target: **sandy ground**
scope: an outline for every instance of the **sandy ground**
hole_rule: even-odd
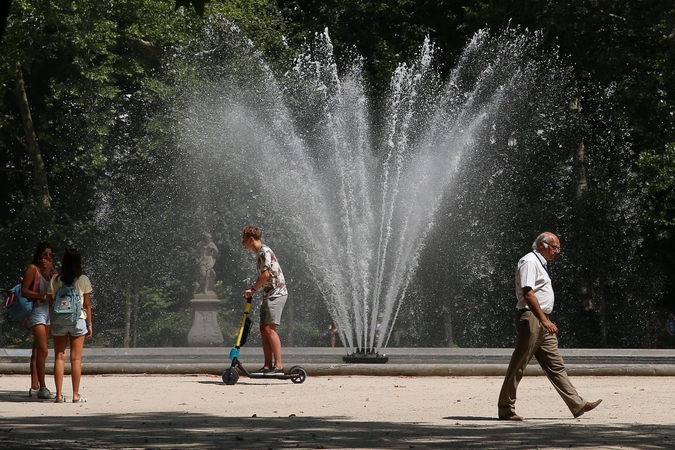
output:
[[[570,448],[637,449],[675,449],[675,377],[575,377],[572,382],[587,401],[605,399],[599,408],[575,420],[545,377],[526,376],[520,384],[517,412],[527,418],[522,424],[496,420],[496,402],[501,383],[499,377],[309,377],[300,385],[289,381],[240,379],[236,385],[228,386],[217,376],[93,375],[83,377],[81,392],[89,401],[83,404],[56,404],[52,401],[32,399],[27,396],[28,376],[0,375],[0,448],[196,448],[241,449],[333,448],[450,449],[547,449]],[[70,378],[66,376],[64,394],[71,400]],[[48,387],[53,388],[53,379],[48,378]]]

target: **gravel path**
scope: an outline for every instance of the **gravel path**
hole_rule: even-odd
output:
[[[474,449],[547,449],[570,448],[635,449],[675,449],[675,377],[573,377],[572,381],[586,400],[605,399],[599,408],[575,420],[545,377],[537,376],[525,377],[520,385],[517,412],[527,419],[521,423],[498,421],[496,403],[502,379],[498,377],[391,377],[343,376],[309,377],[302,385],[286,381],[241,379],[235,386],[227,386],[217,376],[93,375],[83,377],[81,392],[89,401],[83,404],[62,404],[28,398],[28,376],[4,375],[0,377],[0,448],[124,448],[143,449],[166,448],[271,449],[307,448]],[[64,394],[71,400],[70,378],[66,376]],[[48,378],[48,387],[53,388],[53,380]]]

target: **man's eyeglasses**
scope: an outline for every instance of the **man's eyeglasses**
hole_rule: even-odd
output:
[[[53,257],[53,253],[51,252],[42,252],[42,256],[46,257],[51,258]]]
[[[558,245],[547,243],[547,245],[551,247],[553,250],[560,251],[561,248],[560,245]]]

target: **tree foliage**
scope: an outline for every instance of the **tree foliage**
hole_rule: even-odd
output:
[[[241,0],[127,0],[115,1],[15,0],[3,3],[5,21],[0,52],[0,168],[5,186],[0,193],[0,278],[8,287],[23,271],[37,241],[49,240],[57,250],[67,245],[82,248],[95,288],[95,310],[111,329],[123,328],[128,288],[137,296],[142,324],[136,345],[180,345],[190,323],[185,319],[194,276],[195,245],[205,230],[212,233],[219,248],[219,292],[236,295],[253,270],[238,243],[242,208],[255,209],[244,174],[221,173],[218,186],[207,185],[183,152],[178,120],[185,111],[185,89],[203,89],[210,81],[182,56],[198,42],[209,42],[204,25],[215,13],[232,22],[260,51],[272,71],[281,76],[314,33],[329,29],[339,62],[362,55],[374,110],[387,93],[391,72],[400,64],[412,61],[426,35],[442,50],[437,57],[444,74],[450,72],[474,32],[486,27],[496,33],[511,27],[540,32],[544,53],[555,53],[571,71],[576,86],[565,93],[573,105],[556,105],[576,128],[557,132],[569,143],[559,153],[536,140],[519,139],[521,153],[474,160],[471,168],[514,179],[534,172],[533,182],[506,189],[466,175],[459,182],[464,190],[447,200],[448,219],[432,234],[443,250],[426,255],[415,282],[413,296],[430,297],[426,310],[404,311],[399,319],[415,345],[501,345],[513,331],[504,319],[512,305],[511,284],[513,265],[535,233],[547,227],[563,235],[565,252],[558,265],[561,320],[575,329],[565,344],[640,345],[641,320],[629,320],[632,311],[674,308],[675,198],[675,5],[657,0],[588,0],[556,1],[474,0],[466,2],[402,0],[389,1]],[[301,290],[314,298],[321,297],[288,233],[278,229],[270,238]],[[296,339],[314,343],[328,317],[319,303],[295,303]],[[489,260],[489,278],[477,281],[465,262],[475,257],[478,266]],[[241,70],[223,49],[224,74]],[[19,328],[9,326],[4,333],[10,343],[21,342]],[[501,321],[496,333],[480,326],[485,316]],[[434,268],[446,261],[452,269],[446,277],[437,276]],[[495,243],[496,249],[475,254],[482,242]],[[223,313],[236,316],[237,302],[226,303]],[[252,211],[251,222],[264,223],[265,218]],[[461,192],[481,192],[478,202]]]

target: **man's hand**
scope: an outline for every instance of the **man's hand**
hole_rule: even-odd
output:
[[[255,291],[251,289],[247,289],[244,293],[243,297],[246,299],[248,299],[252,297]]]
[[[556,325],[549,320],[547,316],[542,310],[536,297],[533,290],[529,287],[525,287],[523,290],[523,294],[526,302],[530,310],[540,322],[545,329],[551,334],[558,334],[558,330]]]
[[[550,320],[546,319],[546,320],[542,322],[542,326],[550,333],[548,334],[553,334],[557,335],[558,333],[558,329],[556,325],[552,322]]]

